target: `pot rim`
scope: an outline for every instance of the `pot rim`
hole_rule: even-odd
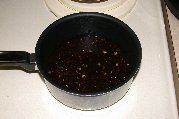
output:
[[[130,80],[131,80],[136,77],[137,74],[140,68],[140,66],[142,58],[142,48],[139,40],[137,36],[133,30],[126,24],[122,21],[112,16],[106,14],[94,12],[83,12],[81,13],[76,13],[65,16],[59,19],[51,24],[43,31],[38,40],[35,49],[35,55],[36,63],[40,73],[42,74],[44,78],[54,85],[56,87],[70,94],[80,96],[84,96],[88,97],[105,95],[121,87]],[[44,38],[46,37],[49,31],[63,22],[67,20],[68,20],[79,17],[83,17],[84,16],[89,16],[98,17],[102,18],[107,19],[110,21],[114,22],[125,29],[131,35],[133,39],[131,40],[135,40],[136,46],[137,49],[139,53],[138,55],[137,62],[134,67],[132,72],[131,73],[122,84],[117,87],[113,88],[109,90],[99,92],[91,93],[83,94],[85,93],[79,93],[74,91],[74,92],[70,90],[70,91],[63,88],[62,88],[54,83],[45,72],[43,68],[40,64],[39,57],[40,51],[39,47]]]

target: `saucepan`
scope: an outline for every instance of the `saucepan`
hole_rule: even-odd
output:
[[[88,13],[77,13],[66,16],[52,23],[43,31],[38,40],[35,49],[35,53],[30,53],[23,51],[0,51],[0,66],[6,67],[13,66],[17,66],[25,69],[30,72],[36,71],[41,74],[49,91],[58,101],[71,108],[83,110],[93,110],[102,109],[111,106],[121,99],[128,91],[140,68],[142,56],[142,50],[140,42],[137,36],[131,28],[123,22],[118,19],[106,14],[86,12]]]

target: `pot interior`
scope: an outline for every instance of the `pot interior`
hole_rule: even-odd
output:
[[[88,95],[94,95],[102,93],[106,93],[115,89],[123,85],[130,80],[136,75],[140,65],[141,59],[141,46],[139,41],[137,37],[133,31],[125,24],[121,21],[108,15],[101,14],[97,13],[79,13],[77,14],[69,15],[54,22],[44,31],[40,37],[36,47],[36,57],[37,65],[40,71],[45,78],[54,85],[61,89],[75,94]]]

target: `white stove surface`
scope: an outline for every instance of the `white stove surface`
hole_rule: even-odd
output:
[[[137,2],[131,13],[122,19],[126,23],[135,31],[139,38],[143,49],[143,57],[140,70],[129,91],[124,98],[114,105],[106,109],[95,111],[82,111],[69,108],[65,106],[53,98],[49,92],[39,74],[31,74],[18,70],[0,70],[0,119],[60,119],[102,119],[178,119],[177,109],[175,95],[168,50],[167,41],[165,33],[165,28],[161,9],[160,0],[137,0]],[[34,52],[36,43],[43,30],[51,23],[57,19],[53,14],[49,12],[43,0],[0,0],[0,51],[10,50]]]

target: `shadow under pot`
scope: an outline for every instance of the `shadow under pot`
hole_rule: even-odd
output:
[[[134,78],[135,78],[140,67],[142,55],[142,49],[139,40],[133,31],[123,22],[111,16],[99,13],[76,13],[64,17],[54,22],[45,29],[41,35],[36,45],[35,53],[31,54],[21,51],[0,52],[0,66],[19,66],[29,71],[34,71],[36,63],[40,73],[44,77],[45,83],[51,94],[59,101],[65,105],[75,109],[86,110],[95,110],[105,108],[114,104],[124,96],[130,87]]]

